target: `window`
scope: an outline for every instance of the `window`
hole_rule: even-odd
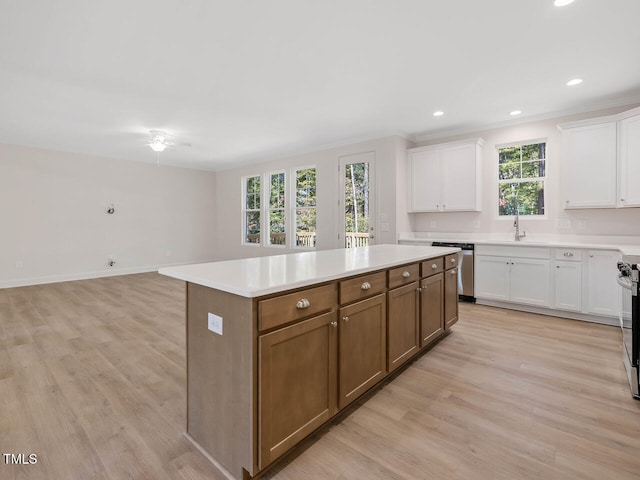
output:
[[[304,168],[296,170],[295,175],[295,235],[297,247],[306,247],[315,248],[316,244],[316,168]]]
[[[532,143],[504,146],[498,147],[499,164],[498,169],[498,193],[499,197],[498,208],[498,216],[510,216],[515,214],[532,216],[545,214],[544,189],[546,165],[546,142],[532,142]]]
[[[285,207],[286,191],[285,172],[277,172],[269,175],[269,204],[268,208],[269,228],[269,245],[286,245],[286,218]]]
[[[252,177],[247,177],[243,179],[244,189],[244,204],[243,213],[244,223],[243,227],[244,233],[244,243],[249,244],[259,244],[261,240],[260,236],[261,230],[261,220],[260,216],[261,210],[261,179],[259,175]]]

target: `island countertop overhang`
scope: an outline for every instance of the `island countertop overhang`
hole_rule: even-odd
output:
[[[375,246],[306,252],[222,261],[161,268],[159,273],[164,275],[248,298],[253,298],[361,274],[459,252],[460,248],[405,245],[377,245]]]

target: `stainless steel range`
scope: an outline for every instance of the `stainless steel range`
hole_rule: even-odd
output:
[[[640,302],[638,302],[638,292],[640,256],[625,256],[618,264],[619,275],[617,281],[622,288],[623,300],[623,306],[621,316],[621,322],[623,341],[623,360],[627,373],[633,397],[640,400],[639,388],[640,338]]]

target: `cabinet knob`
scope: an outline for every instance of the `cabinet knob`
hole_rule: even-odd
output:
[[[453,257],[450,261],[450,263],[454,264],[456,263],[456,259],[454,258]]]
[[[561,266],[557,266],[556,264],[556,268],[559,269],[560,267]]]
[[[297,309],[301,309],[308,308],[310,305],[309,299],[303,298],[296,303],[296,307]]]
[[[626,200],[622,198],[621,197],[620,201],[623,202]]]
[[[421,289],[423,288],[419,287],[415,290],[419,293],[423,290]]]
[[[433,263],[431,267],[433,270],[437,269],[437,264],[434,263],[434,265]]]
[[[349,321],[349,317],[348,316],[344,316],[343,318],[342,316],[343,321],[347,322]]]
[[[363,290],[367,290],[371,288],[371,284],[368,282],[363,282],[361,286],[362,291]]]
[[[335,328],[336,326],[337,328],[338,322],[336,321],[332,321],[331,324],[331,326]]]
[[[402,277],[404,278],[408,278],[410,277],[410,273],[409,271],[405,271],[402,273]]]
[[[452,269],[451,271],[450,269],[450,275],[454,275],[458,272],[457,271],[456,269]]]
[[[569,252],[565,252],[562,254],[566,257],[572,257],[573,255],[573,253]]]

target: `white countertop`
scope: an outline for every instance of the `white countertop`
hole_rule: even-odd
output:
[[[546,235],[534,235],[525,237],[518,241],[512,236],[470,233],[438,233],[412,232],[400,234],[398,240],[404,244],[425,245],[435,241],[446,242],[472,243],[479,245],[502,245],[570,248],[582,248],[612,250],[617,250],[623,255],[635,256],[640,255],[640,237],[612,236]]]
[[[308,252],[187,265],[159,269],[159,273],[165,275],[245,297],[251,298],[382,269],[457,252],[459,248],[404,245],[378,245],[376,246]]]

